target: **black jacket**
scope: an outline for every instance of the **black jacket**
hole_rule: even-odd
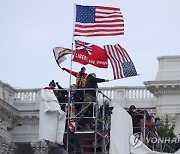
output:
[[[85,88],[98,88],[98,84],[97,83],[105,82],[105,79],[102,79],[94,77],[90,74],[89,74],[87,78]],[[94,95],[95,97],[96,95],[96,90],[86,90],[85,94],[86,93],[90,93]]]

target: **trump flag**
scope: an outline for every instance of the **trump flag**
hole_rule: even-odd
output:
[[[108,68],[108,57],[106,51],[102,48],[96,45],[89,43],[84,42],[77,40],[75,40],[75,45],[76,49],[75,50],[75,54],[73,58],[73,61],[80,63],[84,65],[90,64],[97,67],[102,68]]]

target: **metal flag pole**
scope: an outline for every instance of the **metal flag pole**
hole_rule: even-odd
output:
[[[73,24],[73,29],[72,40],[71,49],[73,52],[73,48],[74,36],[75,23],[76,11],[76,5],[74,2],[74,11]],[[71,53],[71,57],[70,70],[70,74],[69,87],[71,90],[71,78],[72,74],[71,76],[72,66],[72,60],[73,58]]]
[[[73,58],[71,53],[70,71],[70,75],[69,84],[68,101],[67,114],[68,114],[67,117],[67,136],[66,140],[67,138],[66,145],[66,149],[67,153],[69,150],[68,145],[69,147],[69,133],[70,135],[69,131],[70,117],[70,112],[71,98],[71,79],[72,73],[71,75],[72,69],[72,60]],[[73,44],[74,40],[73,35],[74,37],[75,22],[76,13],[75,9],[76,11],[75,7],[76,9],[76,5],[74,2],[74,10],[73,25],[73,29],[72,40],[71,49],[73,52]]]

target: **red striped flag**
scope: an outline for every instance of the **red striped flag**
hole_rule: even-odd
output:
[[[118,44],[114,45],[105,45],[104,48],[106,50],[107,54],[112,66],[114,77],[114,79],[118,79],[132,76],[136,76],[137,74],[136,70],[132,61],[126,50]]]
[[[94,36],[107,36],[124,35],[124,21],[123,16],[119,8],[110,7],[100,6],[88,6],[76,5],[76,18],[75,27],[74,36],[85,36],[89,37]]]

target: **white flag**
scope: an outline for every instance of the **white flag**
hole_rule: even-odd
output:
[[[53,51],[55,59],[58,65],[60,66],[61,63],[65,60],[66,60],[66,59],[65,55],[70,54],[74,54],[74,51],[67,48],[60,47],[57,47],[53,48]]]

